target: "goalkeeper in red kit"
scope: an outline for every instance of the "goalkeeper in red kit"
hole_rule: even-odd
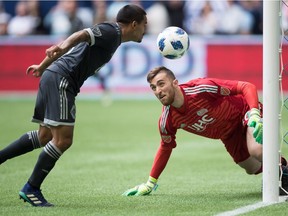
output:
[[[165,168],[168,162],[173,149],[176,147],[176,133],[178,129],[182,129],[188,132],[212,139],[220,139],[236,164],[245,170],[247,174],[258,174],[262,172],[262,132],[263,130],[261,104],[258,100],[258,96],[256,86],[248,82],[216,79],[210,78],[200,78],[189,81],[183,84],[179,84],[173,72],[164,66],[155,68],[148,73],[147,80],[151,88],[155,95],[163,105],[162,113],[158,122],[161,142],[155,157],[150,174],[147,182],[136,186],[124,192],[123,195],[128,196],[136,196],[147,195],[157,188],[157,180]],[[281,157],[282,168],[285,172],[282,176],[283,188],[287,187],[287,176],[288,174],[285,169],[287,164],[285,159]],[[286,178],[285,183],[283,177]]]

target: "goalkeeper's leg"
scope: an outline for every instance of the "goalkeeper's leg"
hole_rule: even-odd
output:
[[[280,195],[288,195],[288,170],[287,163],[286,165],[281,165],[281,169],[279,175],[280,173],[281,180],[280,178],[281,182],[281,186],[279,190]],[[283,162],[281,163],[283,164]]]
[[[261,169],[260,169],[254,173],[253,168],[254,167],[256,166],[256,162],[254,162],[250,159],[247,161],[242,162],[241,164],[239,163],[240,166],[243,166],[248,174],[257,174],[262,172],[262,158],[263,152],[262,145],[256,142],[253,136],[253,133],[251,128],[249,128],[248,127],[246,137],[247,135],[247,146],[249,153],[254,159],[259,161],[261,164]],[[281,157],[279,161],[281,165],[280,167],[279,165],[279,173],[281,182],[281,186],[279,190],[280,195],[288,195],[288,171],[287,162],[284,156],[281,156]],[[251,169],[251,173],[247,172],[247,167],[249,171],[249,166]]]
[[[251,175],[253,174],[257,174],[262,172],[262,145],[257,143],[254,138],[253,135],[253,129],[248,127],[244,125],[239,125],[239,126],[235,131],[232,136],[231,135],[228,139],[222,140],[227,150],[233,159],[235,163],[239,165],[241,168],[245,169],[246,172]]]
[[[238,163],[238,164],[241,168],[245,169],[246,173],[250,175],[256,174],[254,175],[261,173],[262,171],[262,162],[258,161],[257,159],[252,156],[249,157],[249,158],[243,161]]]
[[[248,127],[247,130],[246,134],[246,138],[247,146],[249,154],[257,160],[261,162],[262,162],[263,148],[263,146],[257,142],[253,136],[253,128]]]

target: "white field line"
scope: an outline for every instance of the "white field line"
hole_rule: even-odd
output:
[[[287,201],[287,196],[282,196],[284,197],[279,197],[279,202],[273,202],[267,203],[261,202],[249,205],[236,209],[229,211],[223,212],[216,215],[214,216],[235,216],[250,212],[263,207],[269,206],[275,204],[276,204]]]

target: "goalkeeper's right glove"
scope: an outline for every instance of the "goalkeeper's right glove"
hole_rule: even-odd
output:
[[[142,196],[150,194],[152,191],[153,189],[154,191],[156,190],[158,186],[157,183],[157,179],[153,178],[154,177],[149,176],[149,178],[147,182],[136,186],[133,188],[129,189],[122,194],[124,196]]]
[[[258,143],[262,144],[263,140],[263,123],[259,109],[253,108],[251,110],[246,113],[246,114],[248,118],[248,126],[254,128],[253,132],[253,136]]]

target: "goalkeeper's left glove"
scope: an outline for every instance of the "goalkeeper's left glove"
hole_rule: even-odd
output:
[[[153,189],[154,191],[156,190],[158,186],[157,183],[157,179],[153,178],[154,177],[149,176],[149,178],[147,182],[136,186],[133,188],[129,189],[122,194],[124,196],[142,196],[150,194],[152,191]]]
[[[251,110],[246,113],[246,114],[248,118],[248,126],[254,128],[253,132],[253,136],[258,143],[262,144],[263,140],[263,123],[259,109],[253,108]]]

